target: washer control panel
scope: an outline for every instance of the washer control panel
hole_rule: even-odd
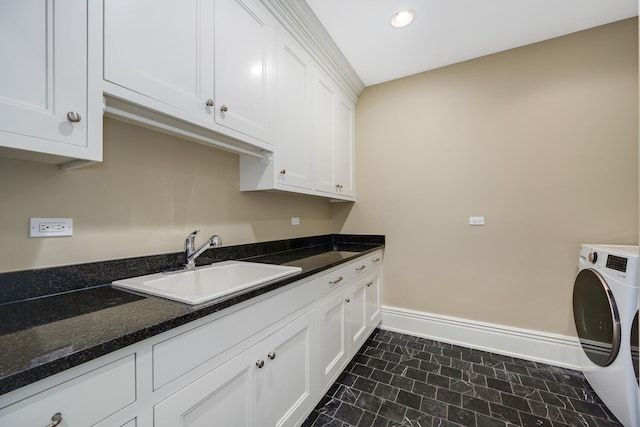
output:
[[[579,269],[589,268],[596,269],[602,274],[613,277],[629,286],[638,286],[638,262],[637,247],[628,246],[596,245],[584,244],[580,246]]]

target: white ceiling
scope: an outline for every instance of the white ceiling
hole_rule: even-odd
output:
[[[638,15],[638,0],[305,0],[364,83],[368,86],[490,54],[552,38]],[[415,16],[411,25],[402,29],[393,28],[389,22],[392,15],[403,7],[412,10]]]

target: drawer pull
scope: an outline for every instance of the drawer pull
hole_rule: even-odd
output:
[[[373,282],[370,282],[365,285],[368,287],[369,287],[373,285]]]
[[[215,106],[214,105],[214,103],[213,99],[207,99],[206,104],[206,106],[211,107]]]
[[[264,365],[264,361],[262,360],[258,360],[256,361],[256,365],[258,368],[262,368]]]
[[[364,270],[367,267],[364,265],[361,266],[356,268],[355,270],[359,272],[360,271]]]
[[[381,261],[380,260],[380,258],[376,258],[371,261],[374,263]]]
[[[58,413],[55,413],[51,418],[51,423],[50,423],[45,427],[55,427],[59,425],[61,423],[62,419],[62,415],[59,411]]]
[[[334,285],[332,284],[336,284],[342,281],[343,279],[343,277],[341,276],[339,277],[335,280],[334,281],[330,281],[329,284]]]
[[[350,299],[348,298],[346,299],[345,300],[346,303],[350,303]]]
[[[275,359],[276,355],[276,353],[274,352],[269,352],[268,354],[268,358],[272,360]]]

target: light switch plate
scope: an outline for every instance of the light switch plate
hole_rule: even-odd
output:
[[[485,221],[484,217],[469,217],[469,225],[476,226],[481,226],[485,225]]]
[[[51,237],[72,236],[73,230],[73,218],[30,218],[29,237]]]
[[[298,217],[292,217],[291,220],[291,225],[299,225],[300,223],[300,218]]]

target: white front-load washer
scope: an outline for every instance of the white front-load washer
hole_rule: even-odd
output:
[[[634,367],[634,358],[637,365],[637,337],[631,335],[637,334],[638,290],[638,246],[583,244],[580,249],[579,267],[573,290],[573,308],[575,325],[585,357],[582,363],[582,370],[589,383],[604,403],[625,427],[640,427],[640,400],[637,376],[637,367]]]

